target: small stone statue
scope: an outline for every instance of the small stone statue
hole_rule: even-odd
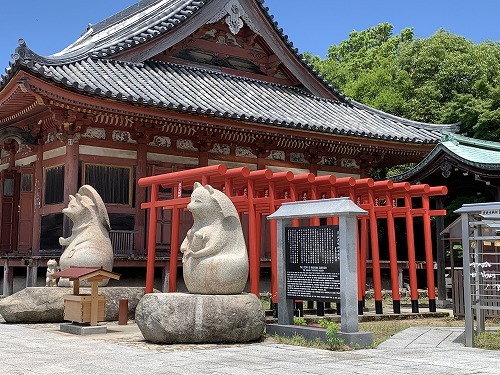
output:
[[[112,271],[113,263],[113,251],[109,235],[110,227],[109,218],[104,204],[100,196],[93,187],[87,185],[83,185],[75,196],[70,195],[70,201],[67,208],[64,208],[62,212],[73,221],[72,235],[67,238],[59,237],[59,244],[66,247],[60,259],[60,267],[62,271],[71,267],[101,267],[108,271]],[[60,279],[58,286],[71,286],[68,280]],[[103,286],[107,284],[108,280],[99,284]]]
[[[183,254],[183,275],[186,286],[190,293],[203,294],[239,294],[243,292],[247,282],[249,266],[246,246],[238,214],[231,200],[223,193],[207,184],[204,188],[200,183],[195,183],[190,202],[187,207],[193,215],[194,223],[183,242],[180,249]]]
[[[53,276],[54,273],[58,271],[58,264],[56,260],[54,259],[50,259],[47,261],[46,282],[45,286],[48,287],[53,287],[57,286],[56,281],[56,280]]]

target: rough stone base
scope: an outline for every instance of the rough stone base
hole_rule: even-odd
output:
[[[365,348],[369,347],[373,345],[373,334],[370,332],[357,332],[351,333],[339,332],[339,336],[343,339],[345,344],[353,348]]]
[[[291,338],[295,335],[299,335],[303,337],[307,340],[313,341],[319,338],[322,342],[327,342],[325,329],[318,327],[313,327],[289,325],[268,324],[266,328],[266,334],[277,335]],[[372,333],[363,332],[347,333],[339,332],[339,337],[343,339],[345,344],[351,347],[367,348],[373,345],[373,337]]]
[[[72,294],[72,288],[52,287],[29,287],[0,300],[0,315],[4,318],[7,323],[31,323],[60,322],[64,322],[64,295],[68,294]],[[128,318],[133,319],[135,313],[135,309],[139,301],[144,294],[144,288],[130,287],[104,287],[99,289],[99,294],[106,294],[106,321],[118,321],[119,305],[120,298],[128,298]],[[90,294],[90,288],[81,288],[79,293],[86,294]]]
[[[62,332],[79,335],[83,335],[100,334],[107,333],[107,327],[103,325],[91,326],[87,325],[83,325],[75,323],[64,323],[60,325],[60,331]]]
[[[265,324],[265,315],[261,303],[255,295],[251,294],[225,295],[206,295],[182,293],[157,293],[144,295],[137,306],[135,320],[143,335],[146,340],[155,343],[171,344],[176,343],[206,343],[229,342],[247,342],[259,339],[264,332]]]

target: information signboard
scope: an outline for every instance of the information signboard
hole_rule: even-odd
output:
[[[287,298],[331,302],[340,302],[340,251],[338,226],[313,226],[309,227],[285,227],[286,284],[286,292]]]

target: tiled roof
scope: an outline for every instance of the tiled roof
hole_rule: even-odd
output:
[[[402,181],[407,180],[421,171],[426,169],[429,163],[430,163],[443,153],[463,164],[469,166],[487,171],[500,171],[500,143],[475,139],[455,134],[447,134],[439,144],[422,161],[409,171],[391,178],[395,181]]]
[[[45,65],[38,63],[27,63],[23,60],[18,60],[18,65],[23,66],[33,73],[76,92],[110,98],[130,103],[191,113],[232,119],[296,129],[301,129],[325,133],[420,144],[437,143],[442,137],[442,130],[450,130],[451,126],[408,124],[382,112],[369,110],[362,106],[357,106],[312,96],[296,88],[222,73],[215,70],[202,69],[162,62],[147,61],[143,64],[134,64],[111,60],[99,60],[88,58],[82,61],[61,65]]]
[[[0,90],[6,85],[17,70],[24,69],[76,91],[91,95],[115,98],[122,101],[149,106],[230,118],[291,128],[305,129],[319,132],[412,143],[437,143],[441,138],[441,130],[456,131],[457,125],[438,125],[415,122],[379,111],[346,98],[321,77],[307,62],[273,19],[261,0],[253,0],[259,7],[283,42],[303,65],[342,102],[315,97],[293,87],[289,87],[223,74],[215,70],[191,68],[165,63],[147,61],[144,65],[114,61],[120,53],[148,42],[178,27],[198,13],[202,7],[216,0],[141,0],[136,4],[105,20],[89,27],[86,33],[74,43],[57,54],[44,57],[32,52],[22,40],[14,55],[15,59],[0,80]]]
[[[137,3],[114,15],[94,25],[89,25],[87,29],[79,39],[58,53],[48,56],[41,56],[28,48],[24,40],[20,39],[20,44],[14,55],[18,58],[35,61],[45,65],[58,65],[78,61],[88,57],[105,58],[111,58],[128,50],[139,46],[161,36],[179,26],[197,13],[201,8],[213,0],[142,0]],[[273,16],[269,12],[269,8],[264,6],[264,0],[251,0],[256,2],[265,15],[275,31],[289,49],[304,66],[326,87],[336,96],[344,100],[349,100],[323,77],[315,69],[305,58],[293,44]]]

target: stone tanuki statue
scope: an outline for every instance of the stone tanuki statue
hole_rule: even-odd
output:
[[[231,200],[223,193],[207,184],[204,188],[200,183],[195,183],[190,202],[187,207],[193,216],[194,222],[182,244],[180,250],[183,254],[183,273],[184,281],[189,292],[199,294],[239,294],[243,292],[247,281],[249,268],[247,251],[238,214]]]
[[[53,276],[54,273],[58,271],[58,264],[56,260],[54,259],[50,259],[47,261],[46,282],[45,286],[48,287],[52,287],[57,286],[56,284],[56,280]]]
[[[64,208],[62,212],[73,221],[72,235],[67,238],[59,237],[59,244],[66,247],[60,258],[59,266],[62,271],[71,267],[101,267],[108,271],[112,271],[113,263],[113,251],[109,235],[110,227],[109,218],[104,204],[101,198],[94,188],[88,185],[83,185],[75,196],[70,195],[70,201],[67,208]],[[69,286],[69,280],[60,279],[58,286]],[[106,282],[100,285],[108,284],[106,279]]]

